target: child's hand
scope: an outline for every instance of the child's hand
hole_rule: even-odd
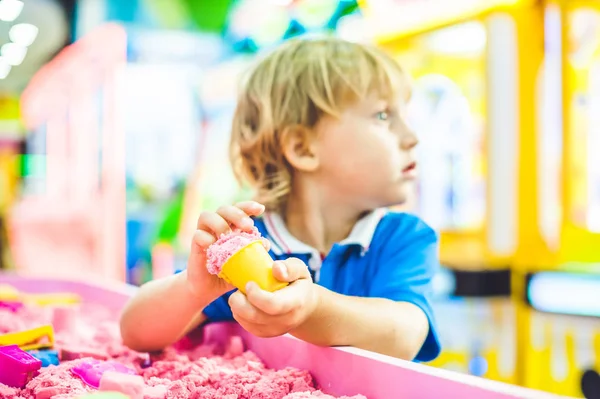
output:
[[[243,230],[249,230],[255,225],[250,216],[258,216],[264,212],[265,207],[257,202],[250,201],[240,203],[233,206],[223,206],[215,212],[203,212],[198,219],[197,228],[193,238],[191,253],[188,260],[187,277],[190,289],[196,296],[205,295],[210,295],[216,298],[235,288],[221,278],[208,272],[206,266],[206,249],[212,244],[223,234],[231,232],[233,226]]]
[[[231,295],[229,303],[234,317],[243,328],[255,335],[261,337],[270,337],[279,336],[287,333],[299,326],[313,313],[317,305],[317,294],[307,266],[297,258],[290,258],[285,261],[276,261],[273,267],[274,277],[278,280],[291,283],[286,287],[274,292],[263,291],[255,282],[248,283],[245,295],[238,291]]]

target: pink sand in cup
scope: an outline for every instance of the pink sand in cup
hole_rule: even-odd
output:
[[[236,230],[228,234],[224,234],[214,243],[207,248],[207,258],[206,265],[209,273],[217,275],[221,271],[223,266],[230,257],[242,248],[255,241],[261,241],[267,249],[265,238],[262,238],[257,228],[254,226],[250,232],[246,231]]]
[[[73,351],[77,348],[84,353],[94,353],[132,369],[143,379],[144,385],[142,391],[144,399],[208,399],[227,398],[282,399],[335,398],[317,390],[309,372],[293,368],[277,370],[270,369],[252,352],[245,350],[240,337],[232,337],[225,349],[207,345],[184,347],[180,345],[167,348],[162,354],[150,356],[152,362],[148,362],[149,355],[132,351],[123,345],[120,337],[116,314],[111,313],[101,306],[84,304],[73,315],[77,320],[75,330],[60,330],[56,332],[56,349],[68,348]],[[61,359],[61,365],[43,368],[23,389],[12,388],[0,383],[0,399],[74,399],[95,391],[72,371],[98,361],[87,358],[69,360]],[[0,308],[0,332],[12,332],[50,323],[54,317],[52,309],[26,305],[16,311]],[[352,399],[365,398],[357,396]]]

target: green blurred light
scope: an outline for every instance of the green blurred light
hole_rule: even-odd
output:
[[[296,7],[296,19],[304,26],[310,28],[319,28],[324,27],[334,14],[338,7],[338,0],[301,0]]]
[[[153,15],[153,16],[164,28],[171,29],[181,29],[186,27],[190,21],[190,17],[187,5],[181,0],[144,0],[147,8]]]
[[[181,0],[188,10],[192,19],[200,30],[206,32],[210,32],[222,34],[225,29],[227,17],[231,6],[234,2],[234,0]]]
[[[44,177],[46,174],[46,155],[32,154],[26,154],[22,156],[22,176],[31,177]]]

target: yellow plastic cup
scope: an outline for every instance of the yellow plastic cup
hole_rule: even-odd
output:
[[[18,289],[10,285],[6,284],[0,284],[0,300],[5,301],[18,301],[20,298],[21,294]]]
[[[245,294],[245,287],[248,282],[253,281],[262,289],[266,291],[273,292],[285,287],[288,283],[279,281],[274,278],[272,271],[273,260],[263,245],[261,241],[254,241],[235,252],[225,263],[218,276],[222,278]]]

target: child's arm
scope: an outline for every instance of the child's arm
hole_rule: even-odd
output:
[[[175,342],[196,326],[202,323],[206,319],[201,311],[217,297],[211,294],[196,296],[189,288],[187,277],[187,271],[158,280],[152,281],[141,287],[136,295],[125,308],[121,318],[121,332],[124,344],[134,350],[145,352],[159,350]]]
[[[319,301],[316,311],[299,327],[290,332],[297,337],[315,344],[325,346],[351,346],[407,360],[413,360],[418,354],[424,343],[429,331],[429,322],[424,312],[414,304],[406,302],[396,302],[388,299],[351,297],[338,294],[321,287],[317,286]]]
[[[300,338],[316,344],[331,346],[352,346],[409,360],[429,361],[436,357],[440,348],[436,333],[433,327],[433,313],[426,294],[431,290],[431,280],[439,265],[437,239],[436,233],[420,221],[414,229],[398,231],[390,236],[390,244],[382,252],[380,259],[381,263],[370,282],[369,298],[353,297],[337,294],[319,286],[315,287],[318,299],[316,308],[304,323],[291,333]],[[399,248],[393,242],[407,242]]]

